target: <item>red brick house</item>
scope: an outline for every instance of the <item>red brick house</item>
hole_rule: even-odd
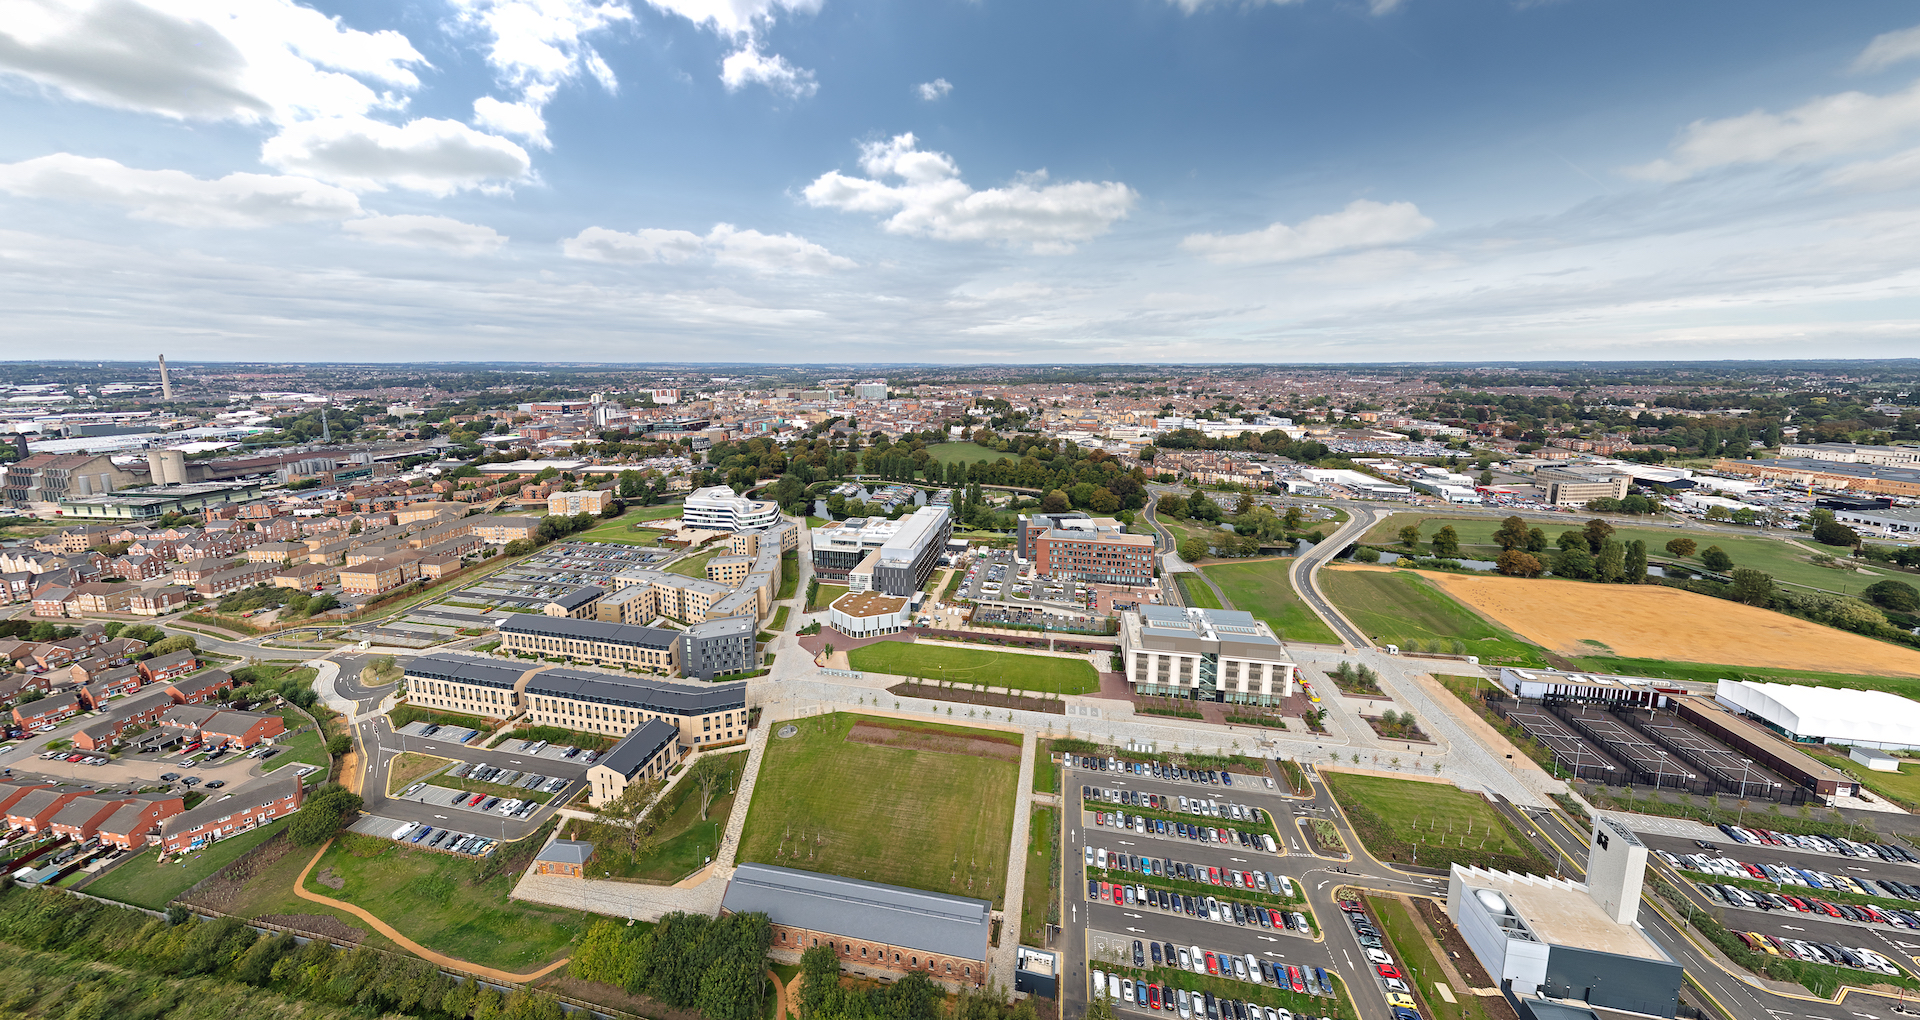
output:
[[[171,612],[188,604],[192,599],[190,591],[183,587],[170,585],[138,592],[129,601],[129,611],[135,615],[156,616]]]
[[[165,571],[164,561],[156,555],[129,553],[114,561],[111,567],[115,575],[132,580],[144,580],[157,577]]]
[[[0,815],[9,812],[20,799],[32,791],[51,788],[57,784],[49,780],[17,778],[13,779],[0,780]]]
[[[58,618],[67,616],[67,607],[74,597],[71,590],[62,586],[51,586],[34,592],[32,603],[32,614],[37,617],[48,618]]]
[[[285,720],[280,716],[228,710],[218,712],[200,726],[200,738],[204,745],[211,747],[228,746],[246,750],[286,732]]]
[[[77,692],[89,710],[99,711],[107,699],[129,695],[139,691],[145,684],[145,679],[136,666],[126,666],[99,672]],[[75,670],[81,667],[76,663]]]
[[[166,689],[153,689],[116,702],[104,711],[104,716],[82,727],[73,737],[75,747],[82,750],[96,751],[108,749],[120,742],[126,732],[134,728],[154,725],[163,713],[174,705]]]
[[[30,833],[37,834],[45,830],[55,816],[73,800],[84,795],[92,794],[92,790],[82,787],[60,785],[35,790],[18,799],[8,810],[7,819],[10,826],[25,829]]]
[[[137,665],[149,682],[160,683],[184,676],[199,668],[199,663],[194,652],[189,650],[182,650],[144,660]]]
[[[170,854],[184,852],[289,815],[300,808],[304,792],[299,778],[286,769],[281,777],[253,784],[230,796],[208,801],[191,810],[166,819],[162,825],[163,852]]]
[[[80,710],[79,698],[73,691],[48,696],[37,701],[15,706],[11,712],[17,724],[30,730],[53,726],[78,714]]]
[[[126,849],[132,849],[152,841],[157,842],[163,821],[185,811],[182,798],[172,795],[154,793],[137,796],[128,800],[104,822],[99,825],[97,833],[104,842],[109,842]]]
[[[235,686],[232,676],[223,670],[211,670],[205,674],[176,681],[166,688],[174,702],[181,705],[198,705],[215,701],[217,692],[222,689],[231,689]]]

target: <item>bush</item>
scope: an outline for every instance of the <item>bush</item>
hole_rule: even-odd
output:
[[[288,837],[296,844],[302,846],[317,846],[331,838],[360,811],[363,801],[358,795],[338,784],[327,783],[312,792],[289,822]]]

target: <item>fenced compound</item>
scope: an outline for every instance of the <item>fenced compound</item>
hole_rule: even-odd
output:
[[[1590,742],[1573,731],[1551,714],[1538,707],[1517,704],[1503,700],[1490,703],[1490,708],[1518,726],[1532,739],[1550,752],[1561,767],[1577,778],[1607,783],[1620,770],[1615,763]]]
[[[1544,707],[1626,766],[1626,775],[1610,774],[1604,781],[1612,785],[1623,785],[1636,779],[1659,788],[1679,789],[1702,794],[1713,793],[1712,784],[1703,780],[1665,749],[1627,725],[1611,713],[1598,708],[1547,702]]]
[[[1636,712],[1634,721],[1642,731],[1719,783],[1727,791],[1743,798],[1756,797],[1777,801],[1789,785],[1748,758],[1718,742],[1671,714],[1654,714],[1643,720]]]

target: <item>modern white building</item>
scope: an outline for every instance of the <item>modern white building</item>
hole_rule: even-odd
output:
[[[912,624],[913,600],[906,597],[887,595],[875,592],[850,593],[842,596],[830,605],[828,626],[852,638],[863,638],[899,632]]]
[[[1905,536],[1920,531],[1920,509],[1901,507],[1860,510],[1837,509],[1833,511],[1836,521],[1865,533],[1886,536]]]
[[[1148,604],[1121,614],[1121,656],[1130,683],[1139,694],[1172,696],[1237,704],[1274,705],[1293,692],[1297,670],[1269,625],[1244,611],[1173,607]]]
[[[943,505],[921,507],[912,514],[897,520],[874,517],[831,522],[811,530],[812,561],[815,574],[825,582],[844,581],[854,593],[871,590],[904,597],[918,591],[927,581],[952,532],[951,508]]]
[[[853,395],[855,399],[865,401],[883,401],[887,399],[888,389],[886,379],[870,379],[853,385]]]
[[[773,526],[779,522],[779,508],[776,502],[751,499],[735,494],[729,486],[717,485],[696,490],[686,498],[682,514],[683,527],[719,531],[736,531]]]
[[[1920,748],[1920,703],[1888,692],[1723,679],[1717,684],[1716,701],[1734,711],[1751,717],[1791,739],[1884,749]]]

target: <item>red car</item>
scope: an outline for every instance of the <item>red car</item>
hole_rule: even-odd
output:
[[[479,804],[486,799],[487,794],[482,793],[476,794],[468,801],[468,806],[474,806]]]
[[[1105,902],[1111,895],[1111,883],[1103,881],[1099,883],[1099,894],[1098,899]]]
[[[1214,952],[1209,951],[1205,955],[1205,961],[1208,974],[1217,976],[1220,972],[1219,962]]]
[[[1160,986],[1151,983],[1148,987],[1148,1004],[1150,1009],[1160,1009],[1161,1005],[1161,995]]]
[[[1375,967],[1381,978],[1400,978],[1401,974],[1396,967],[1390,964],[1380,964]]]
[[[1117,905],[1125,905],[1125,892],[1126,886],[1117,883],[1112,886],[1112,896],[1113,902]]]
[[[1208,880],[1210,884],[1217,885],[1221,884],[1219,869],[1214,867],[1208,867],[1207,871],[1208,875]]]
[[[1361,905],[1358,901],[1348,900],[1343,900],[1338,903],[1343,911],[1351,913],[1358,912],[1363,909]]]
[[[1297,993],[1305,993],[1305,987],[1299,966],[1287,965],[1286,970],[1291,987]]]

